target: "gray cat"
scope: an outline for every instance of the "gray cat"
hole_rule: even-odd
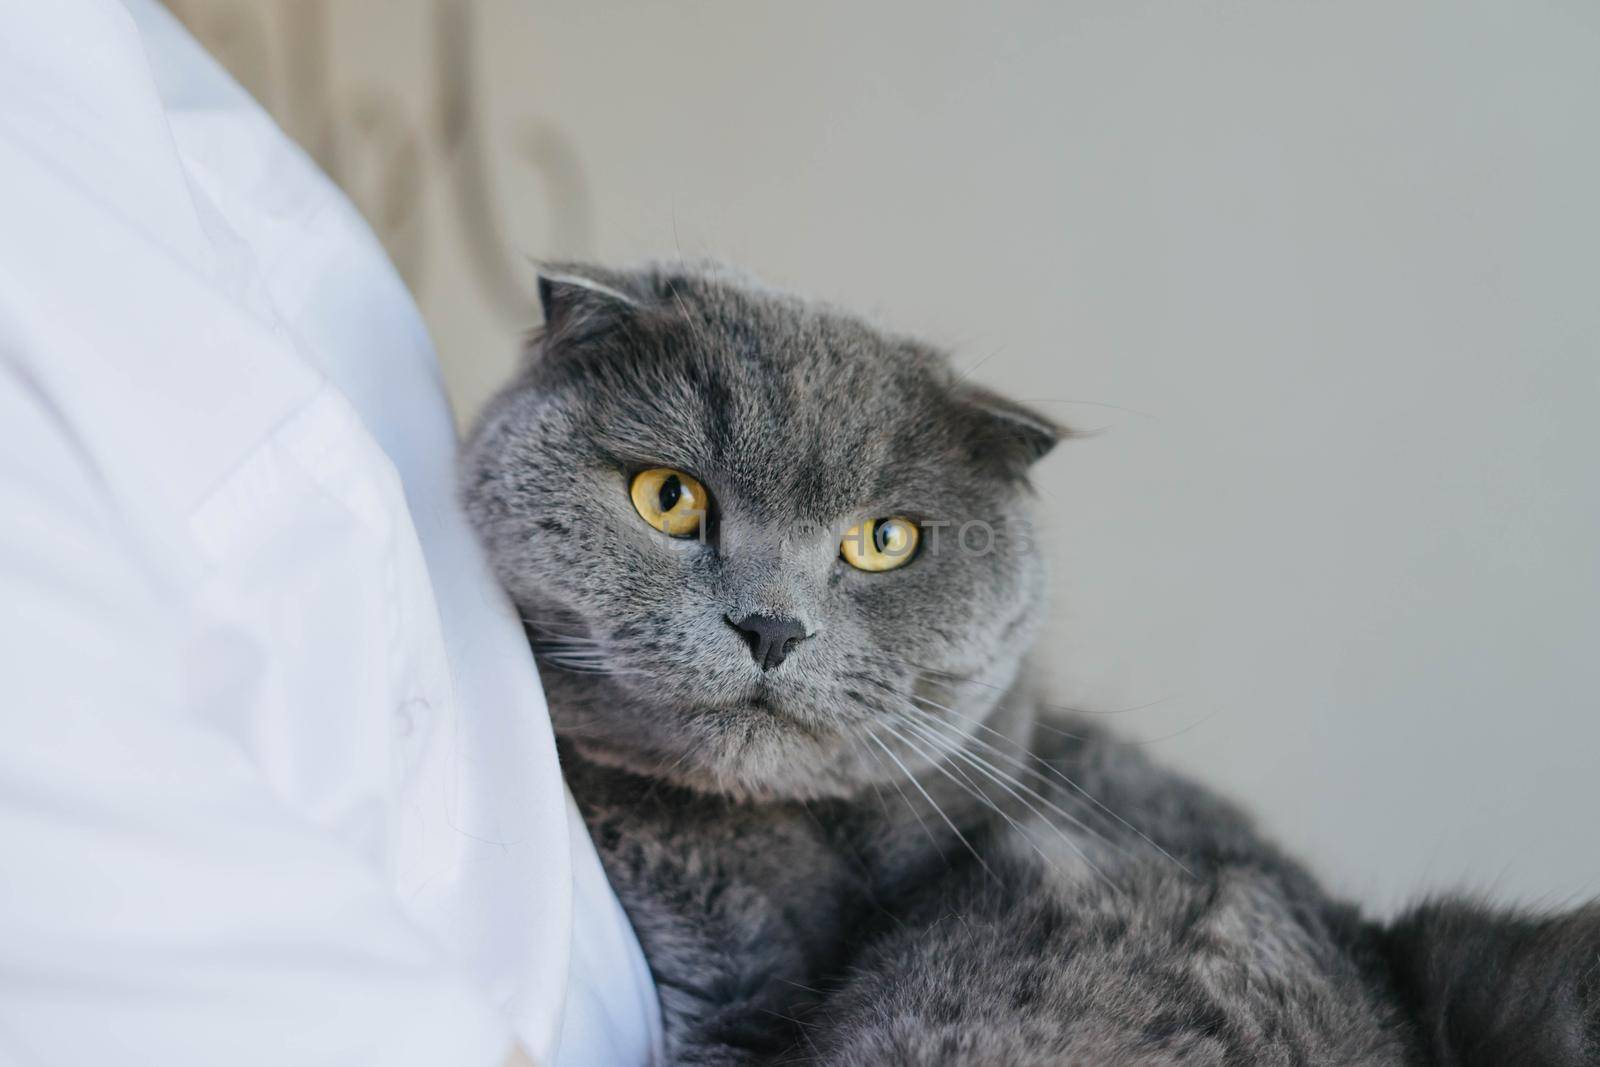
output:
[[[525,617],[547,690],[569,782],[658,982],[671,1061],[684,1064],[808,1063],[838,1065],[1584,1064],[1600,1062],[1600,908],[1549,917],[1511,916],[1465,902],[1433,902],[1386,926],[1327,896],[1303,869],[1262,840],[1238,810],[1035,696],[1023,667],[1045,608],[1042,563],[1031,542],[1027,469],[1063,436],[1048,420],[961,380],[937,350],[711,267],[617,271],[572,267],[549,271],[538,285],[546,321],[518,375],[484,413],[463,459],[463,498],[498,573]]]

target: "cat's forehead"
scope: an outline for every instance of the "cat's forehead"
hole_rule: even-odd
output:
[[[637,331],[598,374],[607,387],[593,392],[599,429],[637,462],[665,462],[690,467],[730,503],[771,519],[832,519],[845,512],[916,492],[944,452],[945,366],[937,353],[874,330],[852,317],[790,299],[714,290],[676,298],[650,328]]]

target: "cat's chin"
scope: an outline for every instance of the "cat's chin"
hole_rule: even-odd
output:
[[[873,765],[862,762],[860,752],[833,731],[804,726],[780,712],[754,702],[735,708],[696,709],[696,716],[717,721],[719,728],[694,745],[648,746],[633,741],[618,743],[618,734],[602,738],[563,728],[557,714],[557,734],[574,752],[590,762],[699,793],[747,801],[782,801],[840,799],[858,796],[874,784]]]

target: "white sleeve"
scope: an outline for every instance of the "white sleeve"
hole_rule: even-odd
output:
[[[379,872],[311,822],[279,803],[239,744],[211,726],[228,694],[187,692],[185,608],[144,557],[72,431],[0,339],[0,817],[0,1063],[13,1064],[285,1065],[290,1064],[491,1065],[510,1049],[507,1027],[404,914]]]

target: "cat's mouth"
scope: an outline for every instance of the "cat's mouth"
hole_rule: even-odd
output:
[[[809,702],[779,693],[772,687],[763,683],[757,683],[750,692],[734,699],[706,706],[703,710],[716,714],[741,715],[760,715],[775,718],[786,722],[807,723],[815,720],[816,714]]]
[[[784,683],[778,680],[761,679],[753,682],[743,691],[718,699],[694,703],[689,713],[696,717],[704,716],[736,723],[743,722],[747,728],[775,728],[795,732],[818,741],[832,734],[854,716],[839,714],[844,707],[839,700],[805,686]]]

